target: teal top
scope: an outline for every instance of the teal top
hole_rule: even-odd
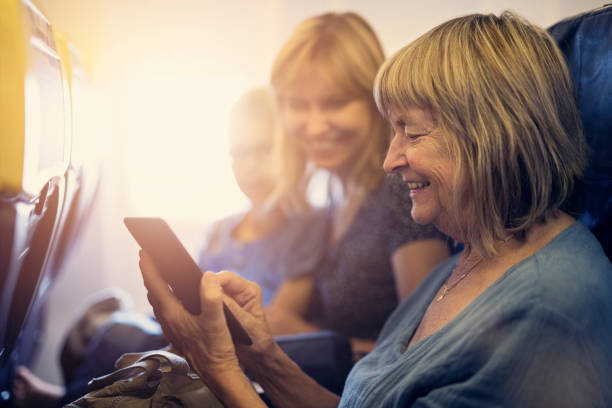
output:
[[[341,400],[340,407],[402,407],[415,406],[438,407],[508,407],[512,406],[563,407],[612,407],[612,265],[603,252],[599,243],[583,224],[577,222],[558,235],[546,246],[511,268],[442,329],[406,348],[428,306],[455,266],[458,256],[454,256],[431,273],[418,289],[399,306],[386,322],[375,349],[354,367],[347,381]]]

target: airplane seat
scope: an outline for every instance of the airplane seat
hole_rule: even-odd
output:
[[[576,216],[591,229],[602,245],[608,257],[612,260],[612,34],[612,3],[599,8],[565,19],[551,26],[548,30],[559,46],[566,58],[575,88],[575,94],[583,125],[584,132],[589,148],[589,162],[584,179],[577,183],[574,193],[564,206],[566,210]]]

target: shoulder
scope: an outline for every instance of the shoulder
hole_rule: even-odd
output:
[[[204,241],[200,253],[202,256],[208,252],[216,252],[224,246],[231,240],[231,234],[233,230],[240,222],[244,217],[246,213],[243,212],[231,215],[211,223],[204,231]]]
[[[604,253],[599,243],[589,230],[578,221],[561,233],[546,246],[537,252],[530,258],[520,263],[512,273],[511,284],[507,285],[507,297],[513,296],[533,306],[530,315],[562,320],[581,329],[594,328],[606,321],[612,321],[612,300],[609,292],[612,287],[612,265]]]
[[[282,269],[286,271],[285,277],[294,277],[313,273],[317,264],[328,249],[328,237],[329,217],[327,209],[313,209],[313,210],[294,216],[287,220],[281,228],[276,238],[278,241],[278,251],[284,255],[278,258]]]
[[[307,211],[289,216],[282,224],[279,228],[278,234],[284,242],[288,241],[292,242],[295,240],[302,241],[306,241],[310,239],[319,238],[325,234],[329,225],[329,211],[325,208],[312,208]]]
[[[318,208],[313,208],[295,217],[296,224],[302,227],[307,226],[323,226],[328,224],[330,216],[329,213],[329,209],[326,207],[316,207]]]
[[[230,231],[234,228],[241,222],[245,215],[242,211],[241,213],[233,214],[231,215],[216,221],[212,223],[210,230],[214,233],[220,233],[226,231]]]
[[[525,383],[542,378],[555,378],[550,374],[564,372],[569,374],[549,382],[548,389],[558,388],[561,393],[574,389],[588,390],[592,387],[602,390],[600,385],[602,378],[609,378],[612,368],[612,303],[610,292],[612,285],[612,266],[597,241],[583,224],[576,223],[565,230],[550,243],[513,271],[511,277],[514,283],[505,285],[504,291],[498,294],[497,299],[491,298],[488,306],[500,309],[494,324],[488,332],[488,341],[497,332],[504,333],[495,344],[505,344],[500,350],[512,350],[514,364],[526,368]],[[594,406],[591,404],[570,404],[567,406]],[[531,350],[530,354],[525,355],[524,350]],[[590,394],[582,391],[582,397]],[[500,360],[503,353],[497,353]],[[584,388],[578,385],[582,380]],[[504,325],[508,330],[499,329]]]

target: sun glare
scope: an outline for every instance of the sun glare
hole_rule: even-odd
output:
[[[208,79],[177,74],[141,75],[138,80],[130,81],[122,102],[121,113],[132,116],[125,122],[126,185],[129,196],[128,204],[132,213],[144,215],[156,215],[174,218],[190,218],[205,221],[212,220],[244,208],[247,201],[238,188],[232,175],[227,145],[228,112],[235,96],[245,88],[233,77]]]

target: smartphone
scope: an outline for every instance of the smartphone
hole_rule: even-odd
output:
[[[127,217],[123,219],[127,228],[137,242],[152,258],[161,275],[171,288],[174,294],[191,314],[199,315],[201,311],[200,294],[200,281],[203,273],[167,223],[162,218],[136,217]],[[252,341],[242,326],[224,302],[223,308],[230,333],[234,342],[240,344],[251,345]]]

